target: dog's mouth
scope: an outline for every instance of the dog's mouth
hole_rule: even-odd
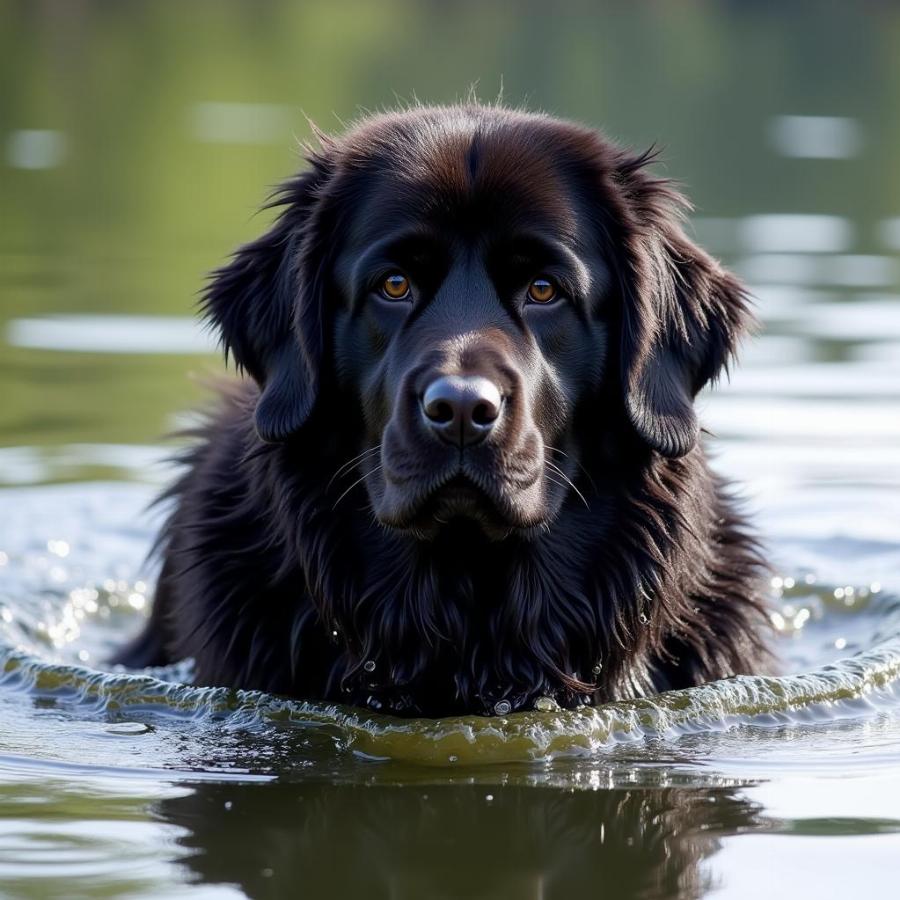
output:
[[[549,512],[545,483],[539,472],[525,479],[499,483],[486,473],[456,469],[427,479],[416,478],[398,483],[389,476],[367,481],[374,513],[381,524],[393,529],[410,533],[420,539],[433,540],[444,530],[463,528],[477,530],[490,541],[503,540],[512,533],[530,533],[544,522]]]
[[[425,537],[433,537],[445,526],[463,523],[469,523],[478,527],[491,539],[501,539],[507,536],[513,525],[499,508],[497,502],[465,475],[456,475],[427,496],[410,518],[407,527]]]
[[[377,511],[378,518],[383,524],[395,529],[412,533],[421,539],[432,540],[445,528],[469,525],[480,530],[491,540],[502,540],[519,525],[514,512],[507,504],[464,474],[459,473],[436,485],[430,491],[416,495],[414,500],[407,494],[406,502],[398,504],[379,504],[383,507]]]
[[[432,493],[425,502],[422,512],[440,521],[448,521],[455,518],[481,519],[487,516],[498,516],[496,506],[484,492],[465,476],[456,476]]]
[[[564,495],[559,489],[561,480],[551,477],[539,433],[527,433],[516,446],[500,447],[486,442],[478,443],[462,451],[432,443],[423,448],[414,447],[402,431],[398,435],[388,430],[383,439],[378,462],[366,460],[363,467],[370,472],[363,482],[368,493],[371,509],[379,523],[389,528],[410,533],[420,539],[433,540],[444,529],[476,531],[491,541],[503,540],[514,533],[527,537],[545,528],[558,512]]]

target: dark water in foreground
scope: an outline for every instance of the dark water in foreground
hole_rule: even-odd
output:
[[[682,4],[522,5],[516,17],[493,3],[391,3],[4,3],[0,31],[0,778],[0,896],[36,898],[168,896],[354,898],[894,897],[900,883],[900,112],[900,11],[887,4],[842,5]],[[160,439],[203,395],[185,373],[215,370],[217,362],[189,313],[202,273],[265,223],[250,216],[268,185],[295,167],[291,136],[309,134],[298,106],[325,125],[416,91],[425,99],[454,99],[478,77],[491,97],[503,75],[507,98],[598,123],[633,144],[664,143],[669,173],[685,182],[699,207],[692,223],[700,239],[749,280],[764,327],[731,382],[700,399],[721,470],[741,482],[776,569],[771,596],[783,671],[590,711],[544,711],[493,719],[400,722],[360,712],[189,685],[189,667],[132,675],[103,671],[103,657],[147,615],[155,572],[142,563],[156,524],[144,507],[169,472]]]

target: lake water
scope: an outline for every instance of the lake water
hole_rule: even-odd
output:
[[[564,9],[484,3],[126,4],[5,3],[0,34],[0,856],[0,896],[35,898],[127,896],[461,898],[896,896],[900,874],[900,144],[900,11],[886,4],[780,8],[775,4],[567,5]],[[221,366],[190,312],[204,272],[265,225],[254,213],[268,186],[298,165],[292,138],[310,133],[301,109],[326,128],[396,97],[453,100],[479,78],[482,96],[506,98],[599,124],[631,144],[662,143],[667,172],[684,183],[698,207],[691,224],[700,240],[751,283],[763,327],[730,381],[700,399],[720,470],[738,480],[775,566],[771,596],[783,667],[773,677],[743,678],[599,710],[414,722],[224,690],[191,688],[188,665],[136,675],[104,672],[103,659],[148,613],[155,570],[143,562],[160,516],[145,507],[170,475],[163,436],[204,402],[196,377]]]

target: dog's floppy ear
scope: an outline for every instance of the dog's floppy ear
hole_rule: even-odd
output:
[[[316,401],[323,346],[316,270],[312,260],[310,222],[331,167],[323,156],[310,156],[311,168],[281,185],[269,206],[282,209],[268,233],[236,250],[228,264],[213,272],[200,302],[204,317],[218,329],[226,357],[232,357],[239,369],[247,372],[262,388],[255,413],[256,428],[263,441],[280,442],[301,428],[310,414]]]
[[[692,404],[697,393],[727,365],[739,339],[752,321],[745,292],[739,281],[689,239],[681,228],[681,215],[687,203],[668,182],[651,177],[644,169],[652,154],[622,158],[615,177],[623,193],[619,238],[625,251],[621,274],[622,294],[621,375],[628,417],[639,436],[651,447],[666,457],[677,458],[691,451],[699,438],[699,426]]]

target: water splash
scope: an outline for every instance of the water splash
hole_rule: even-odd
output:
[[[831,721],[846,717],[856,718],[895,702],[900,674],[900,623],[895,610],[880,621],[887,636],[869,650],[801,674],[774,676],[742,676],[653,697],[588,708],[518,713],[496,718],[470,716],[440,719],[399,719],[352,708],[290,700],[258,692],[194,686],[169,679],[173,673],[137,674],[104,672],[77,665],[50,662],[22,649],[7,648],[0,653],[0,689],[20,691],[75,711],[81,716],[113,716],[131,721],[187,719],[229,729],[258,729],[275,725],[288,728],[326,730],[338,751],[427,765],[462,765],[525,762],[594,755],[615,744],[652,737],[674,737],[686,733],[721,730],[742,724],[771,725]]]
[[[771,584],[773,616],[785,672],[776,676],[740,677],[645,699],[566,711],[540,702],[532,712],[515,713],[499,708],[495,717],[465,717],[430,720],[397,719],[368,710],[290,700],[265,694],[192,685],[189,663],[138,673],[100,671],[95,666],[147,616],[152,573],[137,574],[153,528],[131,524],[136,498],[119,488],[114,492],[72,490],[72,503],[61,503],[56,488],[38,505],[30,493],[22,528],[8,528],[0,553],[0,688],[12,710],[33,707],[66,716],[69,723],[98,723],[101,729],[123,722],[151,724],[164,734],[186,728],[190,733],[182,759],[190,766],[197,744],[256,732],[265,746],[283,738],[302,750],[299,756],[317,763],[359,757],[455,768],[482,763],[525,763],[569,757],[602,757],[610,748],[654,737],[666,738],[724,730],[745,724],[778,726],[864,718],[893,703],[900,684],[900,603],[878,584],[823,583],[810,571],[777,576]],[[46,734],[46,724],[31,715],[32,741]],[[137,726],[117,736],[143,740]],[[108,525],[85,532],[85,520]],[[147,759],[147,749],[133,748],[139,759]],[[69,756],[57,741],[55,755]]]

